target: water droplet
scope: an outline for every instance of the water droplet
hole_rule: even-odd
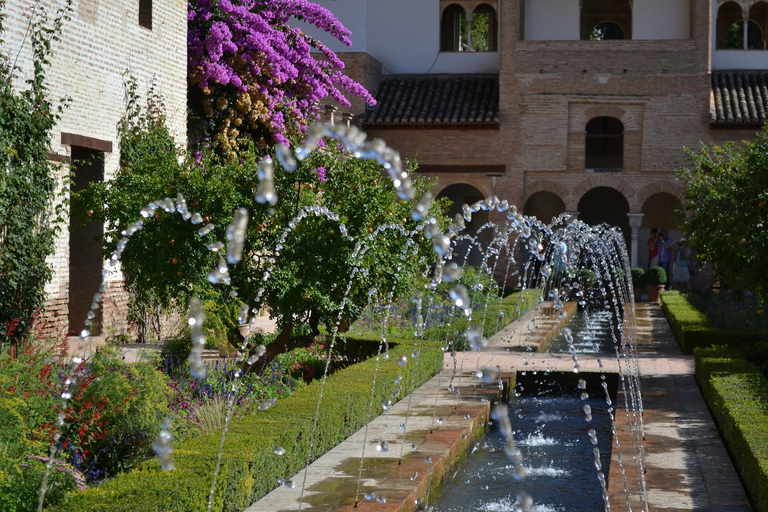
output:
[[[277,400],[273,398],[270,398],[265,400],[259,405],[259,409],[263,411],[265,411],[273,406],[277,403]]]
[[[400,383],[402,380],[403,379],[402,375],[399,375],[399,374],[395,376],[394,381],[396,383]]]
[[[369,501],[370,501],[374,500],[376,496],[375,493],[369,492],[368,492],[364,494],[364,498]]]
[[[383,452],[387,452],[388,450],[388,442],[384,440],[379,440],[379,441],[376,447],[377,451]]]
[[[382,496],[379,496],[375,498],[378,503],[382,503],[382,504],[387,502],[386,498]]]
[[[295,482],[291,480],[286,480],[283,485],[287,488],[290,489],[291,489],[295,488],[296,484]]]
[[[198,232],[199,235],[202,236],[209,234],[215,227],[213,224],[209,223],[199,229]]]
[[[431,456],[428,456],[425,458],[425,462],[428,464],[432,464],[432,458]]]
[[[391,407],[392,403],[391,400],[383,400],[382,403],[382,409],[385,411],[389,411]]]
[[[403,366],[407,363],[407,357],[404,355],[403,355],[398,358],[398,365]]]
[[[442,424],[446,423],[446,419],[443,417],[441,417],[436,420],[438,424]]]
[[[285,448],[283,446],[277,445],[273,448],[273,451],[276,455],[281,456],[285,454],[286,452]]]
[[[461,275],[461,269],[455,262],[451,262],[446,264],[443,271],[443,278],[445,282],[456,281],[460,279]]]

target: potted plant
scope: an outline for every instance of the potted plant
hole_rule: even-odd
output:
[[[645,275],[646,283],[646,290],[648,294],[649,302],[656,303],[660,302],[659,294],[664,290],[667,278],[666,271],[661,267],[657,266],[655,267],[651,267]]]
[[[642,293],[645,287],[645,271],[641,268],[635,268],[631,270],[631,275],[634,297],[636,303],[641,301]]]

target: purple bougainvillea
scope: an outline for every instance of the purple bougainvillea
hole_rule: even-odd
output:
[[[188,79],[190,90],[190,106],[202,122],[198,124],[233,148],[246,136],[263,148],[277,142],[288,143],[289,137],[304,130],[317,115],[316,103],[322,98],[329,97],[349,107],[345,92],[361,98],[373,105],[375,101],[364,87],[343,74],[344,62],[324,44],[288,24],[291,19],[305,21],[329,33],[346,45],[350,45],[349,32],[329,10],[306,0],[190,0],[188,4]]]

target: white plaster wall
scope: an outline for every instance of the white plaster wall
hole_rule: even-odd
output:
[[[297,26],[303,31],[322,42],[335,52],[367,52],[367,14],[369,0],[312,0],[316,3],[330,10],[343,25],[351,31],[349,38],[352,42],[352,46],[346,46],[337,39],[326,32],[308,23],[293,20],[288,24]]]
[[[712,60],[712,70],[763,70],[768,69],[768,50],[714,50]]]
[[[690,0],[634,0],[632,16],[633,23],[632,38],[639,40],[663,40],[690,39],[690,25],[691,19]]]
[[[524,34],[525,40],[580,40],[580,15],[579,0],[526,0],[525,7]]]
[[[495,52],[441,52],[434,66],[430,72],[432,74],[466,73],[481,74],[495,74],[499,72],[499,54]]]
[[[383,64],[385,74],[462,73],[497,73],[499,69],[498,52],[477,53],[439,52],[440,36],[440,11],[439,2],[430,0],[316,0],[319,4],[330,10],[351,32],[352,46],[347,47],[323,31],[306,23],[296,22],[298,26],[308,34],[320,40],[335,52],[366,52]]]
[[[419,74],[428,72],[438,57],[440,40],[439,29],[440,5],[438,1],[410,0],[368,0],[368,53],[384,65],[384,72],[396,74]]]

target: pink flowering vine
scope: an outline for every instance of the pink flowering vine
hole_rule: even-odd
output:
[[[307,0],[189,0],[188,5],[188,78],[191,110],[196,113],[202,131],[214,129],[232,149],[246,135],[263,149],[277,142],[288,143],[289,136],[302,132],[317,115],[317,101],[328,96],[346,106],[350,105],[345,92],[361,98],[372,105],[376,102],[365,88],[342,73],[344,62],[324,44],[288,24],[291,19],[308,22],[331,34],[345,45],[350,45],[349,32],[330,11]]]

